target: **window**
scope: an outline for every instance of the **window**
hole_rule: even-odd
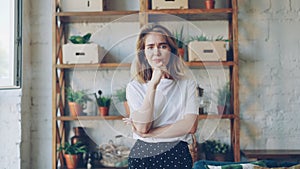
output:
[[[0,13],[0,72],[0,89],[19,88],[21,85],[21,67],[22,61],[21,63],[22,45],[22,19],[21,21],[22,11],[21,4],[22,0],[1,0]]]

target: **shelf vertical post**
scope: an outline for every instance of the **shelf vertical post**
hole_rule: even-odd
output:
[[[55,118],[56,118],[57,95],[56,87],[57,83],[56,74],[56,66],[55,68],[56,60],[56,54],[57,48],[56,44],[57,30],[57,26],[56,9],[58,5],[58,1],[57,0],[53,0],[52,9],[52,53],[52,169],[56,169],[57,167],[57,150],[56,152],[57,146],[56,141],[57,137],[56,122]]]
[[[233,42],[233,60],[235,64],[234,63],[233,70],[233,94],[234,100],[233,104],[234,108],[234,114],[237,118],[234,118],[233,130],[234,138],[234,160],[236,161],[240,161],[240,125],[239,98],[239,77],[238,70],[239,72],[238,64],[239,66],[238,53],[238,4],[237,0],[232,0],[232,7],[233,11],[232,16],[232,22]]]

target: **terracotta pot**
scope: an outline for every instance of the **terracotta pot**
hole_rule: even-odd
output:
[[[75,102],[68,102],[69,106],[70,114],[72,116],[80,116],[83,110],[82,106]]]
[[[130,114],[130,110],[127,102],[126,100],[124,103],[123,101],[123,105],[124,105],[127,116],[131,115]]]
[[[215,1],[213,0],[205,0],[205,5],[206,9],[214,9],[215,3]]]
[[[184,48],[178,48],[178,54],[183,60],[184,56],[184,51],[185,53]]]
[[[70,169],[76,169],[78,164],[78,161],[80,157],[79,155],[65,154],[64,153],[64,157],[66,161],[67,168]]]
[[[226,106],[222,105],[219,105],[217,106],[218,114],[221,115],[226,113]]]
[[[107,116],[109,111],[109,108],[107,107],[98,107],[99,111],[99,115],[102,116]]]

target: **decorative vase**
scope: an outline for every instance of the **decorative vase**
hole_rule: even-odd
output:
[[[72,116],[80,116],[83,110],[82,106],[75,102],[68,102],[69,106],[70,114]]]
[[[64,154],[64,157],[66,161],[67,168],[70,169],[76,169],[78,165],[78,161],[80,157],[79,156],[79,155],[68,154]]]
[[[130,115],[130,111],[127,101],[123,102],[124,107],[127,115],[128,117]]]
[[[205,5],[206,9],[214,9],[215,3],[215,1],[213,0],[205,0]]]
[[[107,116],[108,114],[109,108],[107,107],[100,107],[98,108],[99,110],[100,116]]]

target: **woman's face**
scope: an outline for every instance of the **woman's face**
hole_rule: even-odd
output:
[[[167,42],[165,38],[162,34],[153,32],[150,32],[145,38],[145,56],[149,63],[151,67],[155,67],[161,62],[166,66],[169,62],[171,55],[171,49]]]

